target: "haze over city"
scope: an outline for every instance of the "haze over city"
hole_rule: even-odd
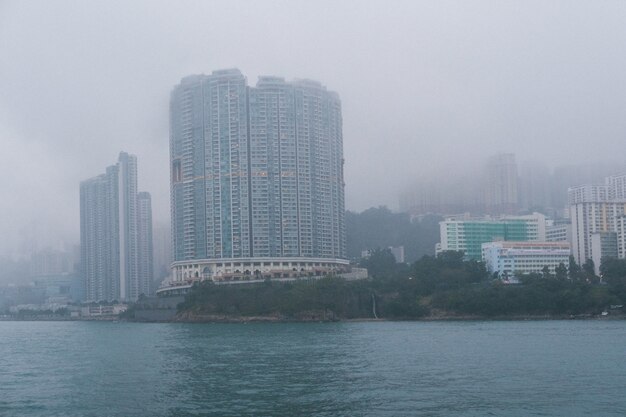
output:
[[[0,341],[0,414],[23,417],[296,416],[455,416],[478,415],[623,416],[626,409],[626,330],[626,54],[626,1],[604,0],[0,0]]]
[[[600,2],[488,1],[399,2],[328,1],[310,2],[169,2],[1,1],[0,6],[0,142],[4,157],[0,170],[0,255],[20,255],[34,242],[41,246],[78,242],[79,217],[78,182],[100,173],[122,150],[138,155],[140,188],[152,194],[155,223],[169,223],[168,105],[170,92],[183,76],[237,66],[253,86],[260,75],[279,75],[288,79],[309,78],[321,81],[329,90],[339,92],[342,104],[347,209],[358,211],[383,204],[396,209],[401,188],[419,179],[461,175],[464,170],[481,165],[487,156],[501,152],[515,153],[518,161],[537,161],[551,167],[568,164],[615,162],[624,142],[626,97],[625,17],[626,4],[615,1]]]

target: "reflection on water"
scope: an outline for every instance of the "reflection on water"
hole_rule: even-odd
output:
[[[0,322],[0,415],[41,416],[231,416],[254,415],[291,416],[298,415],[334,416],[469,415],[623,415],[626,410],[623,388],[626,384],[626,368],[623,351],[626,341],[626,321],[555,321],[549,322],[349,323],[305,324],[153,324],[73,322]]]

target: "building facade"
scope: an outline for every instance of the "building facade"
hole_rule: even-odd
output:
[[[146,213],[150,208],[142,207],[141,215],[138,210],[137,177],[137,160],[135,156],[122,152],[116,165],[107,168],[105,173],[82,182],[80,186],[81,242],[81,273],[83,280],[85,301],[134,301],[146,290],[145,279],[150,272],[145,270],[141,259],[152,257],[151,227],[151,213]],[[143,231],[138,230],[141,223]]]
[[[567,220],[553,221],[555,220],[547,220],[546,227],[546,241],[551,242],[571,242],[572,228],[571,223],[568,218]]]
[[[134,300],[142,294],[147,295],[154,293],[156,289],[153,284],[154,274],[154,254],[153,231],[151,195],[147,192],[139,192],[137,195],[137,237],[138,259],[137,258],[138,269],[137,273],[138,277],[136,287],[131,295]]]
[[[215,71],[210,75],[194,75],[183,78],[171,93],[170,117],[171,207],[174,281],[201,279],[241,279],[250,276],[317,272],[347,266],[344,216],[343,147],[341,105],[337,95],[313,80],[288,82],[278,77],[261,77],[255,87],[248,86],[246,78],[236,69]]]
[[[508,241],[546,241],[546,221],[545,216],[539,213],[533,213],[532,215],[518,216],[507,216],[499,218],[456,218],[452,217],[440,222],[440,244],[437,245],[436,252],[451,250],[464,252],[467,259],[480,260],[482,256],[482,244],[499,240]]]
[[[625,213],[626,207],[626,202],[581,202],[574,205],[570,206],[570,215],[572,223],[572,247],[573,255],[577,263],[582,264],[589,259],[593,259],[593,254],[591,242],[591,236],[595,233],[613,232],[617,230],[617,218]]]
[[[601,259],[605,255],[593,253],[594,245],[596,249],[603,247],[613,247],[613,243],[608,244],[607,239],[618,239],[619,235],[620,217],[626,213],[626,191],[625,187],[626,181],[626,175],[616,175],[605,178],[604,184],[592,185],[585,185],[568,188],[568,195],[569,211],[572,227],[572,252],[577,263],[582,264],[589,259],[596,261]],[[605,243],[600,246],[591,244],[593,234],[602,234],[595,238]],[[622,256],[618,250],[617,256]],[[596,269],[601,266],[597,264]],[[617,241],[615,246],[619,246]]]
[[[616,222],[617,226],[616,228],[617,250],[619,259],[626,259],[626,215],[621,215],[616,218]]]
[[[604,231],[602,232],[598,232],[592,233],[590,241],[591,245],[591,258],[594,263],[594,273],[599,276],[600,273],[600,268],[603,258],[618,258],[618,241],[616,232],[608,231]]]
[[[508,279],[531,273],[541,273],[546,266],[550,273],[554,274],[557,267],[561,264],[567,267],[571,251],[569,242],[510,242],[496,241],[482,244],[482,258],[489,273],[497,273],[500,278]]]

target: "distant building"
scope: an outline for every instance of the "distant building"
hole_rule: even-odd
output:
[[[79,288],[82,284],[75,274],[62,273],[64,274],[49,275],[45,275],[34,278],[35,287],[43,292],[44,298],[44,302],[50,304],[57,304],[75,302],[81,301],[80,296],[81,289]]]
[[[626,259],[626,215],[621,215],[616,218],[616,229],[617,249],[617,253],[618,253],[617,257],[620,259]]]
[[[582,264],[589,259],[596,261],[601,259],[603,254],[593,254],[594,246],[597,251],[608,244],[607,239],[616,239],[615,245],[619,247],[617,240],[619,235],[620,217],[626,213],[626,175],[616,175],[605,178],[604,184],[583,185],[568,188],[568,199],[570,215],[572,226],[572,252],[577,263]],[[592,235],[600,233],[596,240],[596,245],[592,245]],[[617,256],[623,256],[622,252],[618,251]],[[599,245],[600,240],[605,244]],[[597,269],[601,266],[596,264]]]
[[[72,253],[53,249],[45,249],[33,253],[31,256],[30,269],[30,277],[50,275],[65,274],[73,273],[74,267],[74,259]]]
[[[138,237],[137,241],[138,251],[138,272],[137,287],[133,292],[138,296],[142,294],[146,295],[150,295],[154,293],[156,289],[153,284],[154,275],[153,254],[153,237],[151,195],[146,192],[139,192],[137,195],[137,229]]]
[[[124,304],[116,304],[114,305],[93,305],[82,307],[80,312],[80,316],[87,318],[108,317],[117,316],[127,310],[128,306]]]
[[[571,232],[572,228],[570,220],[556,222],[552,220],[548,220],[546,226],[546,241],[551,242],[571,242]]]
[[[161,224],[156,224],[153,229],[153,253],[154,289],[158,288],[164,280],[168,278],[170,274],[170,267],[172,262],[171,229],[169,225]]]
[[[429,214],[440,214],[447,215],[467,212],[475,214],[484,214],[484,204],[481,191],[481,183],[474,178],[480,177],[476,173],[456,178],[446,178],[440,175],[435,179],[424,179],[413,183],[401,192],[399,198],[399,211],[408,213],[412,216],[419,216]]]
[[[626,202],[614,202],[604,201],[602,202],[580,202],[570,206],[570,216],[572,223],[572,249],[573,255],[577,263],[582,264],[587,260],[594,258],[592,250],[591,237],[594,233],[609,232],[617,232],[617,218],[625,213],[626,207]]]
[[[396,263],[404,263],[405,261],[405,257],[404,246],[399,246],[395,247],[389,247],[389,249],[394,256],[396,260]]]
[[[482,244],[482,259],[484,260],[487,270],[491,273],[497,273],[500,278],[510,278],[531,273],[541,273],[546,266],[550,273],[554,274],[556,268],[561,264],[567,266],[569,262],[569,257],[571,253],[569,242],[510,242],[496,241]]]
[[[135,156],[122,152],[119,157],[118,163],[107,168],[105,173],[82,182],[80,186],[81,242],[81,272],[84,284],[84,293],[85,301],[135,301],[146,287],[144,280],[149,272],[145,270],[145,258],[151,258],[152,242],[145,240],[151,238],[151,215],[147,212],[151,208],[145,204],[146,193],[142,196],[141,210],[138,210],[139,201],[137,190],[137,161]],[[139,224],[142,229],[140,233]]]
[[[626,173],[621,174],[609,176],[605,178],[605,183],[608,189],[608,196],[609,200],[614,201],[620,201],[618,200],[626,201]]]
[[[594,203],[610,201],[609,194],[609,187],[606,185],[580,185],[582,186],[568,187],[568,204],[571,206],[580,203],[594,202]]]
[[[467,259],[480,260],[482,256],[482,244],[499,240],[508,241],[546,241],[546,221],[545,216],[539,213],[533,213],[532,215],[518,216],[506,216],[499,218],[460,218],[450,217],[440,223],[440,244],[437,245],[436,252],[451,250],[464,252]]]
[[[485,202],[486,212],[493,215],[506,214],[516,214],[519,208],[518,189],[519,188],[517,167],[514,154],[510,153],[503,153],[489,157],[486,167],[485,192]]]
[[[552,206],[552,202],[550,190],[552,179],[550,172],[547,166],[541,163],[535,162],[524,162],[520,164],[520,173],[518,182],[519,188],[518,198],[519,202],[519,207],[524,210],[531,211],[540,208],[545,209]]]
[[[398,263],[404,263],[405,261],[404,246],[393,247],[391,246],[387,248],[394,257],[397,264]],[[372,255],[372,250],[368,249],[361,251],[361,258],[368,258]]]

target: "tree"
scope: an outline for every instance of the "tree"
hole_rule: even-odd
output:
[[[559,264],[555,269],[555,276],[557,280],[563,281],[567,279],[567,269],[563,263],[559,263]]]
[[[606,258],[606,257],[601,260],[600,272],[603,278],[610,280],[610,279],[621,278],[626,277],[626,259]]]
[[[570,255],[569,258],[569,265],[568,269],[569,277],[572,280],[576,280],[578,279],[581,272],[581,268],[580,267],[576,262],[574,256]]]
[[[368,269],[368,274],[374,278],[382,278],[394,275],[396,268],[396,260],[390,249],[381,249],[379,248],[371,252],[370,256],[361,263],[362,266]]]
[[[427,215],[419,221],[412,221],[407,213],[395,213],[383,205],[376,208],[370,208],[358,214],[347,210],[346,215],[347,252],[350,259],[359,259],[362,249],[383,248],[393,246],[404,246],[406,262],[414,262],[424,255],[434,255],[435,244],[439,241],[439,223],[441,217],[434,215]]]
[[[621,298],[622,302],[626,302],[626,259],[603,258],[601,264],[600,270],[603,281],[607,283],[613,293]]]
[[[464,251],[458,251],[448,250],[440,252],[437,256],[437,260],[445,267],[458,269],[463,266]]]
[[[591,277],[595,277],[595,265],[592,259],[587,259],[583,265],[582,268],[585,273]]]

